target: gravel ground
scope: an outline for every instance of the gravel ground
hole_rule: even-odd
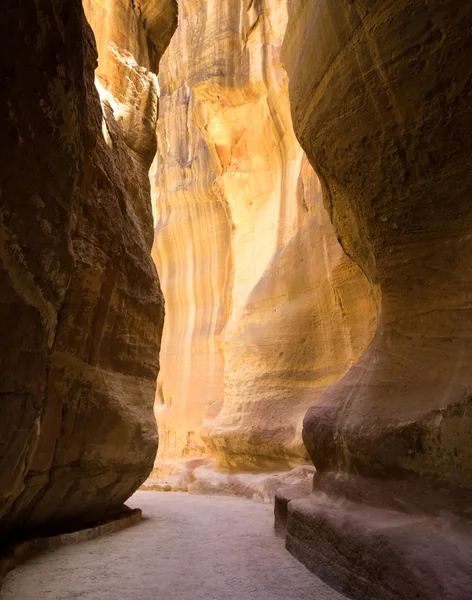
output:
[[[180,493],[138,492],[128,502],[129,506],[142,508],[145,518],[142,523],[112,535],[47,552],[25,563],[9,575],[0,594],[1,600],[285,600],[342,600],[342,596],[330,589],[301,565],[285,550],[283,540],[275,537],[273,531],[273,507],[237,498],[209,496],[196,496]]]

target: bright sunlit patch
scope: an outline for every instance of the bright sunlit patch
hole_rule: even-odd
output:
[[[105,110],[104,103],[105,101],[111,106],[113,111],[115,110],[115,102],[113,96],[108,92],[105,89],[101,84],[97,77],[95,75],[95,85],[99,95],[101,103],[102,109],[102,134],[105,141],[111,150],[113,147],[113,141],[110,135],[106,121],[105,116]]]

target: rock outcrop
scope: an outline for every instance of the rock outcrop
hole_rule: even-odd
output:
[[[400,0],[395,2],[330,0],[309,0],[291,5],[283,56],[290,78],[290,97],[295,130],[323,184],[324,200],[343,248],[380,290],[381,304],[377,332],[367,351],[340,381],[328,389],[306,415],[303,437],[317,470],[312,497],[289,503],[287,543],[293,554],[353,598],[466,600],[472,588],[472,534],[470,504],[472,497],[472,404],[471,400],[472,324],[472,236],[472,176],[469,163],[472,150],[472,79],[470,74],[472,22],[472,6],[459,0],[440,1]]]
[[[202,0],[179,1],[179,27],[161,62],[159,81],[161,90],[157,156],[152,178],[156,233],[153,251],[168,307],[164,331],[156,409],[161,441],[156,473],[164,476],[186,459],[203,456],[216,457],[218,469],[247,470],[285,470],[307,459],[300,432],[306,410],[329,384],[341,378],[370,342],[376,325],[376,291],[359,268],[342,251],[322,202],[320,184],[293,133],[287,87],[287,77],[279,58],[287,21],[287,3],[275,1],[225,0],[216,5]]]
[[[163,319],[163,299],[150,253],[153,237],[148,170],[154,154],[157,107],[155,76],[151,74],[175,24],[175,8],[172,0],[143,3],[143,15],[137,14],[139,2],[110,2],[117,14],[107,13],[106,3],[85,2],[100,45],[99,85],[102,89],[102,106],[94,82],[97,54],[94,37],[79,0],[36,2],[4,0],[0,25],[0,73],[2,88],[0,143],[0,278],[1,282],[0,397],[0,526],[3,532],[22,532],[80,525],[113,513],[141,483],[151,470],[158,441],[152,409],[158,366],[158,352]]]

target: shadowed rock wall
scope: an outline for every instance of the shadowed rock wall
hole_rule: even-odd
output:
[[[343,376],[371,340],[376,323],[375,292],[358,266],[348,259],[338,243],[322,201],[320,184],[293,134],[285,73],[279,57],[287,22],[287,3],[272,0],[207,2],[202,0],[179,1],[179,27],[161,62],[160,77],[161,96],[158,129],[158,151],[152,177],[156,232],[154,254],[168,308],[164,331],[156,409],[161,439],[156,469],[160,475],[179,467],[183,459],[205,456],[216,457],[218,468],[260,470],[285,469],[306,460],[306,453],[300,432],[305,411],[328,385]]]
[[[309,0],[291,4],[290,21],[285,40],[284,59],[290,78],[290,97],[296,133],[322,182],[325,203],[344,250],[381,289],[381,311],[375,338],[361,358],[339,382],[329,388],[309,411],[304,424],[304,441],[318,470],[311,499],[291,502],[289,510],[289,549],[342,590],[357,598],[448,598],[456,600],[470,597],[472,546],[470,503],[472,496],[472,413],[471,396],[472,326],[470,296],[472,288],[472,220],[470,155],[472,150],[471,61],[472,6],[460,1],[383,1]]]
[[[155,150],[156,90],[138,83],[154,79],[147,71],[156,61],[158,50],[147,51],[140,41],[141,56],[115,38],[111,54],[117,66],[115,86],[124,86],[123,47],[125,51],[132,97],[122,88],[119,109],[131,99],[141,102],[139,109],[118,110],[111,97],[116,89],[103,83],[102,106],[94,82],[97,55],[94,38],[78,0],[38,2],[5,0],[0,25],[0,73],[2,88],[0,143],[1,162],[0,219],[1,340],[0,345],[0,517],[2,530],[30,530],[89,522],[117,509],[146,477],[152,467],[157,445],[156,428],[152,411],[163,317],[163,300],[150,252],[153,237],[148,172]],[[101,28],[121,28],[109,15],[100,22]],[[99,31],[99,43],[113,35]],[[175,25],[175,16],[170,9],[169,29]],[[127,7],[128,22],[133,20],[133,8]]]

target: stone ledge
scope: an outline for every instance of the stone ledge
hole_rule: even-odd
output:
[[[424,514],[408,514],[341,501],[331,502],[325,494],[313,494],[306,498],[291,500],[288,505],[286,548],[311,571],[338,591],[356,600],[470,600],[472,587],[472,525],[460,522],[445,514],[435,518]]]
[[[0,591],[4,580],[7,575],[18,566],[34,556],[44,551],[52,550],[61,546],[75,544],[83,541],[87,541],[113,533],[117,532],[136,524],[142,520],[142,513],[141,509],[132,509],[118,517],[96,526],[49,537],[40,537],[18,542],[6,548],[0,550]]]
[[[287,533],[288,505],[291,500],[300,499],[309,496],[313,487],[313,483],[310,479],[306,481],[282,487],[277,490],[275,494],[274,505],[274,528],[275,532],[278,537],[285,537]]]

